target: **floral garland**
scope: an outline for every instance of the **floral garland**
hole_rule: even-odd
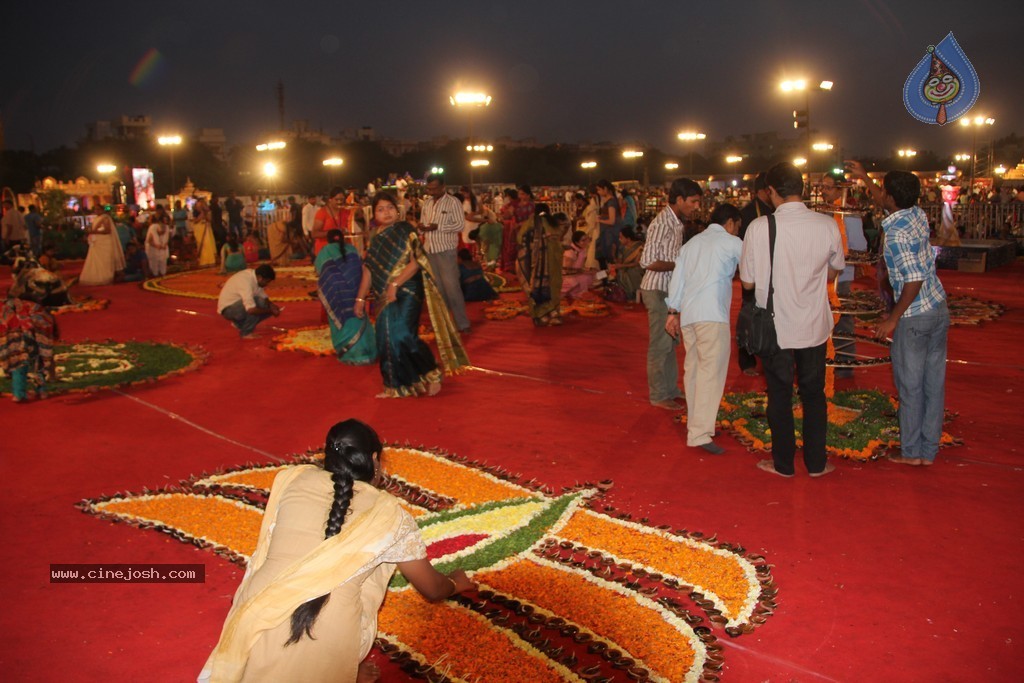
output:
[[[308,353],[317,356],[337,356],[330,335],[330,330],[327,325],[322,326],[308,326],[292,329],[274,337],[270,343],[271,348],[278,351],[295,351]],[[418,331],[418,335],[426,344],[434,341],[435,335],[427,326],[421,325]]]
[[[153,382],[197,369],[205,363],[208,357],[207,352],[199,347],[165,343],[131,341],[125,342],[83,342],[72,344],[59,344],[53,347],[57,378],[56,382],[46,382],[49,393],[95,392],[103,389],[130,386]],[[0,393],[11,393],[10,378],[0,373]]]
[[[635,521],[601,502],[610,482],[573,486],[557,494],[534,481],[522,482],[503,470],[440,452],[391,444],[384,450],[385,488],[401,498],[420,526],[430,559],[443,572],[460,566],[473,574],[482,590],[437,604],[426,603],[397,574],[379,617],[378,649],[410,675],[434,681],[508,680],[553,681],[612,680],[665,681],[716,680],[725,660],[712,629],[718,628],[734,638],[757,629],[775,610],[775,589],[766,559],[698,532],[651,526],[646,519]],[[284,464],[250,465],[192,478],[175,487],[82,501],[77,507],[102,518],[162,532],[243,565],[253,552],[269,487],[279,470],[297,463],[316,462],[323,454],[312,450]]]
[[[92,312],[106,309],[110,303],[110,299],[96,298],[85,298],[74,303],[61,306],[49,307],[48,310],[52,315],[57,316],[68,314]]]
[[[996,302],[978,299],[970,296],[949,294],[946,298],[950,313],[950,322],[952,326],[975,326],[995,320],[1005,313],[1006,307]],[[842,305],[841,313],[845,314],[861,316],[868,320],[876,319],[882,315],[885,310],[885,306],[877,292],[868,290],[858,290],[841,299]]]
[[[484,308],[484,315],[488,320],[503,321],[512,319],[520,315],[529,315],[530,310],[526,303],[517,299],[507,298],[499,298]],[[610,307],[606,302],[599,300],[577,299],[571,302],[561,302],[560,312],[563,317],[576,313],[585,318],[607,317],[610,313]]]
[[[167,295],[216,300],[223,285],[233,274],[221,274],[216,267],[211,267],[170,274],[145,281],[142,285],[144,290]],[[309,293],[317,288],[317,277],[312,266],[275,266],[276,279],[268,287],[268,294],[274,301],[309,301],[316,297]]]
[[[899,446],[899,427],[896,413],[897,401],[881,391],[858,389],[838,392],[829,400],[826,445],[828,454],[861,461],[876,459],[893,447]],[[752,451],[771,451],[771,438],[766,416],[767,400],[765,393],[729,393],[723,398],[719,413],[719,423]],[[802,443],[801,430],[802,420],[802,406],[794,396],[794,412],[798,448]],[[940,446],[962,445],[963,440],[943,432]],[[946,413],[946,423],[955,418],[955,414]],[[685,421],[685,417],[678,417],[679,422]]]

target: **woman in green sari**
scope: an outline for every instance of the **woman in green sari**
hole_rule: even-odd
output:
[[[531,317],[536,326],[562,325],[560,314],[563,251],[562,240],[569,225],[568,217],[561,213],[549,217],[547,204],[536,204],[534,217],[524,222],[519,234],[518,276],[526,295]]]
[[[374,330],[366,318],[356,317],[354,313],[356,298],[362,274],[362,263],[354,247],[345,244],[341,230],[332,230],[327,233],[328,244],[323,247],[317,255],[314,266],[318,276],[318,295],[327,313],[331,339],[339,361],[353,365],[364,365],[376,360],[376,343]]]
[[[375,292],[378,311],[375,325],[378,355],[385,389],[378,398],[439,394],[443,373],[453,374],[469,364],[461,339],[433,278],[427,258],[414,227],[403,221],[399,223],[397,201],[387,193],[378,191],[373,200],[373,215],[378,227],[367,253],[354,312],[360,320],[366,317],[366,298],[371,290]],[[419,321],[424,301],[427,305],[441,360],[440,368],[430,349],[418,336]]]

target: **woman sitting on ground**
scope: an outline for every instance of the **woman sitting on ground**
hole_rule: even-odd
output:
[[[376,342],[374,329],[366,316],[360,318],[355,316],[354,309],[362,275],[362,262],[355,247],[346,243],[341,230],[333,229],[327,232],[327,242],[319,251],[313,264],[318,275],[318,286],[317,293],[327,314],[332,344],[339,361],[353,365],[367,364],[376,360]]]
[[[233,232],[227,235],[226,240],[220,251],[221,274],[235,273],[245,269],[247,266],[246,257],[239,244],[237,235]]]
[[[497,294],[486,278],[480,263],[473,259],[471,251],[467,248],[462,248],[457,251],[460,285],[465,301],[484,301],[497,298]]]
[[[476,587],[461,569],[444,576],[429,563],[417,525],[398,499],[377,488],[383,481],[381,462],[384,447],[374,429],[351,418],[333,426],[327,434],[322,467],[310,464],[287,467],[275,477],[261,526],[258,543],[226,619],[221,636],[198,679],[202,681],[376,681],[380,670],[365,659],[377,636],[377,614],[396,566],[413,587],[433,603]]]
[[[609,275],[621,289],[625,301],[635,301],[644,270],[640,265],[640,259],[643,249],[643,242],[638,236],[633,228],[626,226],[619,235],[620,253],[619,262],[609,265]]]
[[[576,299],[587,293],[593,285],[595,278],[595,272],[585,267],[590,238],[585,232],[578,230],[573,233],[571,246],[564,253],[562,265],[562,277],[561,294],[564,299]]]

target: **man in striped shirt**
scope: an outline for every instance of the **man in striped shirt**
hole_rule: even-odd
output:
[[[470,325],[460,284],[457,257],[459,235],[464,228],[464,215],[462,203],[455,197],[447,193],[443,177],[437,174],[427,176],[426,191],[428,197],[422,206],[419,229],[422,233],[425,250],[432,272],[445,301],[451,311],[458,330],[463,333],[469,332]]]
[[[672,183],[668,195],[668,204],[650,224],[639,265],[646,270],[640,285],[641,297],[648,312],[649,338],[647,357],[647,371],[650,403],[654,406],[670,410],[681,410],[681,405],[678,401],[682,395],[678,385],[677,341],[667,333],[665,327],[669,312],[666,301],[675,260],[683,243],[684,221],[693,218],[701,208],[702,190],[696,182],[686,178],[679,178]]]

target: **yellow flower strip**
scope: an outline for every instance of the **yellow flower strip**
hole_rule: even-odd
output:
[[[116,515],[130,521],[151,522],[173,528],[196,539],[201,539],[249,557],[254,551],[262,518],[262,510],[218,496],[207,496],[182,493],[165,493],[122,499],[115,499],[94,505],[98,512]]]
[[[500,629],[481,616],[450,602],[431,604],[413,590],[393,591],[388,593],[378,617],[378,629],[381,635],[419,654],[423,663],[436,664],[439,671],[446,671],[450,679],[467,681],[504,681],[511,680],[535,682],[577,680],[568,670],[550,660],[509,630]]]
[[[694,680],[703,666],[703,646],[685,623],[671,616],[672,624],[653,602],[638,595],[624,595],[616,590],[617,586],[552,564],[538,562],[531,559],[518,561],[498,570],[477,572],[473,578],[481,584],[500,593],[524,600],[583,627],[625,651],[631,657],[639,659],[663,680],[674,681]],[[699,658],[694,648],[702,648]]]
[[[461,505],[471,505],[512,498],[528,498],[537,495],[527,489],[501,480],[484,472],[418,450],[397,448],[386,448],[383,459],[383,469],[390,475],[411,483],[422,489],[457,500]]]
[[[196,485],[209,485],[234,486],[247,489],[260,490],[269,492],[274,479],[281,470],[285,469],[289,465],[283,465],[279,467],[256,469],[250,469],[207,477],[196,482]]]
[[[677,578],[684,583],[692,586],[717,604],[729,621],[742,623],[749,617],[761,591],[753,566],[736,554],[705,544],[626,522],[622,522],[585,510],[577,510],[561,529],[555,532],[557,536],[609,554],[619,560],[642,565],[648,569]]]

